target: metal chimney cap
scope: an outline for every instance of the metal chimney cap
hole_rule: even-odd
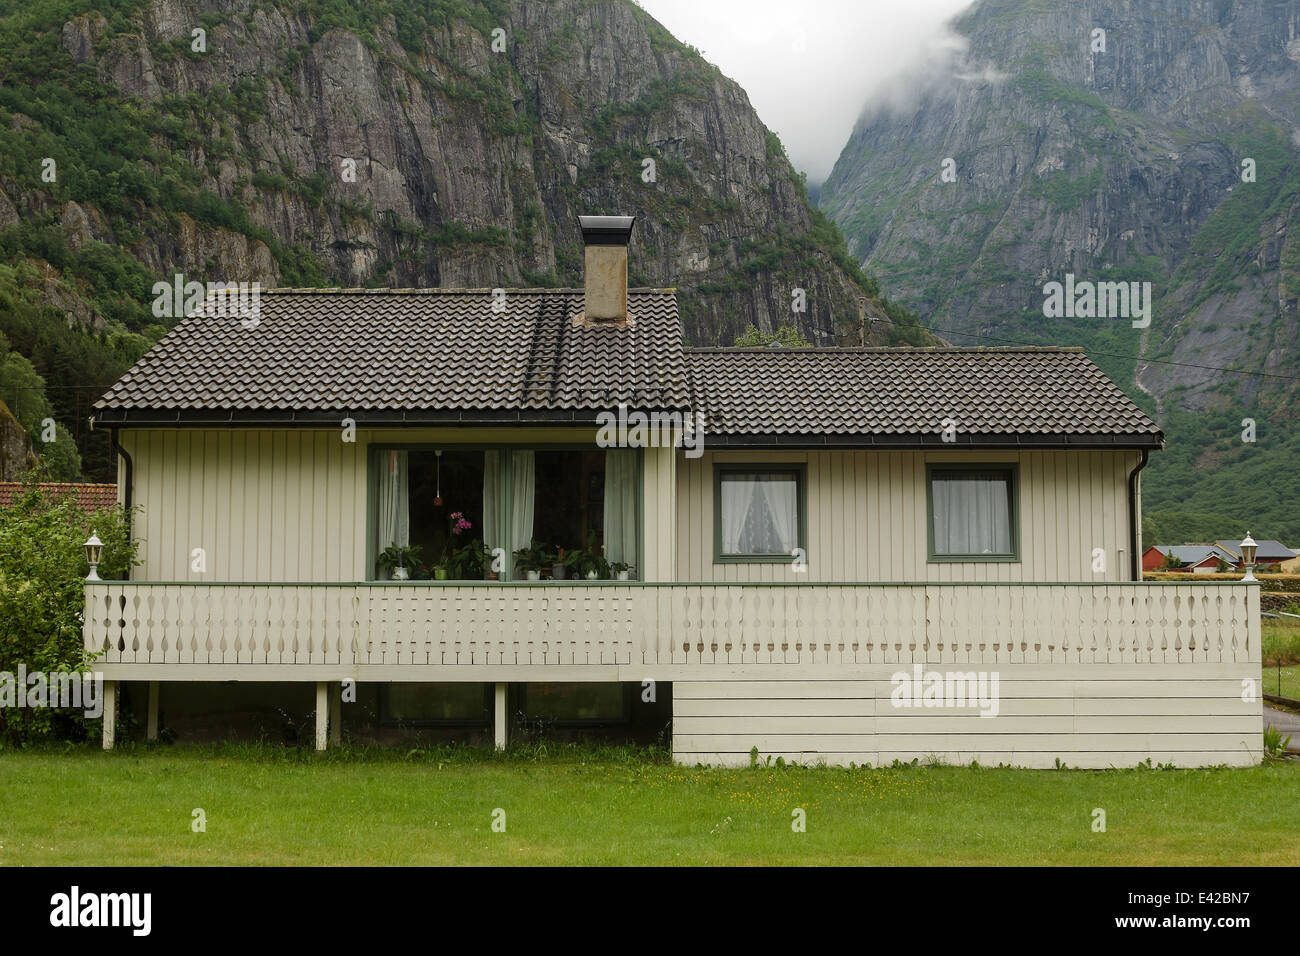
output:
[[[578,216],[584,243],[588,245],[603,245],[624,246],[628,245],[636,216]]]

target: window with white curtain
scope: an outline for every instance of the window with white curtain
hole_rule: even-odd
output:
[[[802,470],[757,467],[753,469],[725,467],[717,470],[715,532],[718,559],[777,558],[788,561],[793,550],[801,546],[802,536],[801,520]]]
[[[1018,560],[1018,547],[1016,471],[1014,467],[996,466],[972,467],[932,467],[929,472],[930,548],[931,560]]]

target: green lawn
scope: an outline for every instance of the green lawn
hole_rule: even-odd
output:
[[[1264,619],[1262,623],[1262,649],[1265,668],[1270,664],[1282,663],[1283,665],[1300,663],[1300,621],[1292,621],[1288,619]]]
[[[1292,665],[1279,668],[1275,666],[1264,665],[1262,673],[1263,689],[1265,693],[1290,698],[1294,700],[1300,699],[1300,665]]]
[[[229,747],[0,753],[0,865],[156,864],[863,864],[1300,865],[1300,762],[1227,770],[1037,771],[920,766],[874,770],[799,769],[715,770],[677,768],[655,752],[538,749],[505,757],[463,751],[307,751]],[[1093,808],[1106,810],[1106,833],[1092,833]],[[793,808],[807,811],[806,833],[791,830]],[[195,807],[206,814],[206,833],[190,830]],[[505,809],[506,832],[492,832],[492,813]]]

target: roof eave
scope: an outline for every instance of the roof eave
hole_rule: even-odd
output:
[[[705,444],[717,447],[743,448],[796,447],[824,449],[846,449],[877,448],[895,450],[919,450],[965,448],[996,449],[1017,448],[1086,450],[1091,449],[1125,449],[1158,450],[1163,448],[1163,433],[1101,434],[959,434],[946,442],[941,434],[800,434],[796,433],[712,434],[706,431]]]

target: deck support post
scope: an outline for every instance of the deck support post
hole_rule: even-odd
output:
[[[118,698],[118,681],[106,680],[103,686],[103,722],[102,726],[103,734],[102,745],[104,750],[113,750],[115,742],[115,727]]]
[[[329,730],[329,741],[331,746],[337,746],[341,744],[341,682],[330,682],[330,693],[328,710]]]
[[[326,751],[328,743],[329,691],[329,682],[318,681],[316,685],[315,733],[315,747],[317,751]]]
[[[494,702],[494,728],[495,746],[497,750],[505,750],[508,742],[507,697],[508,683],[498,681],[495,685]]]
[[[159,681],[150,681],[148,687],[148,706],[146,730],[146,738],[149,742],[158,740],[159,718]]]

